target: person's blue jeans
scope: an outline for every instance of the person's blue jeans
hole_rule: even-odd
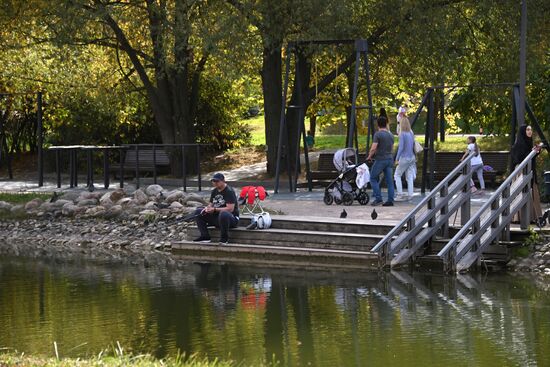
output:
[[[376,160],[372,166],[370,173],[370,182],[375,200],[382,201],[382,195],[379,181],[379,177],[383,172],[388,190],[388,201],[393,203],[394,199],[394,194],[393,171],[393,159],[384,159],[382,160]]]
[[[210,238],[210,236],[207,226],[212,225],[220,229],[221,233],[221,239],[228,240],[229,228],[236,228],[238,224],[239,219],[234,216],[233,214],[225,211],[218,213],[206,213],[197,217],[196,219],[196,223],[202,237],[206,238]],[[195,214],[200,214],[203,208],[198,208],[195,210]]]

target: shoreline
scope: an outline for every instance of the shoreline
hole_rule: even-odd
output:
[[[190,262],[180,258],[171,252],[172,241],[185,240],[189,223],[179,222],[175,216],[154,217],[133,216],[129,218],[108,219],[93,217],[47,217],[42,216],[22,219],[8,219],[0,220],[0,254],[8,256],[23,257],[34,259],[46,259],[59,262],[89,261],[102,264],[122,264],[145,267],[156,267],[166,269],[183,269]],[[508,264],[507,271],[512,272],[550,274],[550,241],[545,237],[543,242],[526,246],[523,255],[514,257]]]
[[[113,221],[83,218],[71,218],[61,217],[54,220],[31,218],[23,220],[10,220],[0,221],[0,254],[4,255],[69,262],[81,260],[113,264],[126,264],[145,267],[182,268],[185,264],[174,259],[170,251],[171,245],[171,240],[180,240],[185,238],[187,224],[174,221],[156,221],[146,224],[137,220]]]

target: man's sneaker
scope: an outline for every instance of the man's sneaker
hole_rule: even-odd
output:
[[[383,203],[383,205],[381,206],[385,207],[389,207],[394,206],[394,203],[392,202],[386,201],[388,202]]]
[[[407,197],[406,196],[402,194],[398,194],[395,198],[394,200],[397,202],[406,201],[407,199]]]
[[[211,238],[209,237],[205,237],[201,236],[193,240],[193,242],[204,243],[209,243],[211,242]]]
[[[227,245],[229,242],[230,241],[226,238],[221,238],[219,242],[220,245]]]
[[[381,200],[375,200],[370,204],[373,206],[378,206],[383,204],[383,201]]]

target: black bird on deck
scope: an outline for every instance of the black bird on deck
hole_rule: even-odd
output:
[[[49,201],[51,203],[53,203],[57,201],[59,197],[59,194],[58,193],[54,191],[52,196]]]
[[[340,215],[340,218],[347,218],[347,213],[345,209],[344,208]]]
[[[374,208],[371,214],[371,218],[374,220],[376,220],[378,216],[378,214]]]

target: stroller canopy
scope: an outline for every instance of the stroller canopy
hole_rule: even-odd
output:
[[[357,160],[357,154],[354,148],[345,148],[339,150],[335,152],[333,159],[333,163],[337,170],[340,172],[346,171],[349,167],[356,164]]]

